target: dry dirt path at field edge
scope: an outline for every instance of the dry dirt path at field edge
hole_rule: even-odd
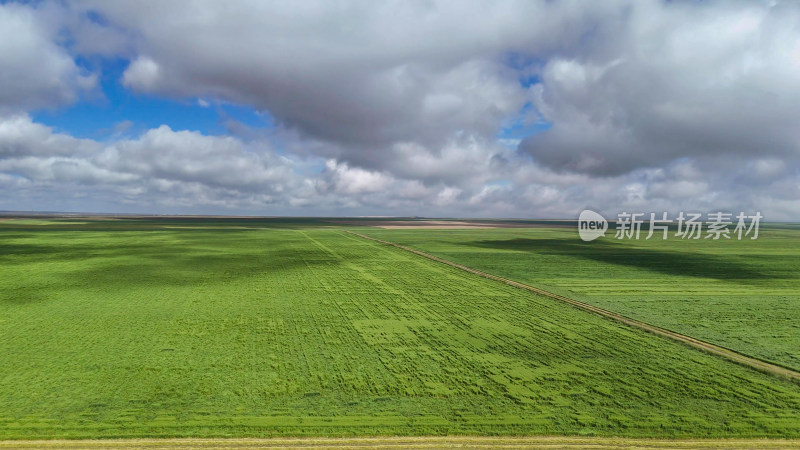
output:
[[[502,282],[509,285],[552,298],[631,326],[687,344],[712,354],[718,355],[740,364],[754,368],[760,371],[787,378],[796,381],[800,381],[800,372],[795,371],[772,363],[748,356],[720,346],[652,325],[582,302],[519,282],[494,275],[453,262],[418,250],[395,243],[375,238],[354,232],[345,230],[345,232],[362,238],[398,248],[441,263],[490,279]]]
[[[432,449],[453,448],[476,449],[513,449],[536,448],[563,449],[651,449],[658,448],[681,449],[775,449],[800,448],[800,440],[743,439],[703,439],[683,440],[655,439],[546,436],[488,437],[476,436],[422,436],[418,437],[369,437],[347,438],[277,438],[255,439],[245,438],[191,439],[139,439],[0,441],[0,448],[69,448],[92,449],[165,449],[188,448],[223,449],[254,448],[275,449],[298,448],[333,449],[361,449],[368,448],[391,449]]]

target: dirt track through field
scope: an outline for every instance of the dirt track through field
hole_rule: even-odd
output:
[[[616,321],[631,326],[690,345],[709,353],[724,357],[734,362],[771,374],[790,379],[794,381],[800,381],[800,372],[795,371],[772,363],[748,356],[720,346],[652,325],[582,302],[541,289],[475,269],[408,247],[350,231],[345,230],[345,232],[362,238],[401,249],[438,262],[490,279],[502,282],[509,285],[552,298]]]

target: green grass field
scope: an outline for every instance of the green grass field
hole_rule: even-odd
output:
[[[0,222],[0,439],[326,435],[543,434],[649,437],[800,437],[800,386],[536,295],[318,224],[285,220],[196,220],[141,220]],[[491,262],[503,251],[534,255],[529,249],[507,250],[488,244],[462,245]],[[621,273],[616,272],[593,278],[598,286]],[[509,235],[499,234],[488,239],[505,243]],[[389,239],[401,234],[375,232]],[[450,249],[455,243],[437,240]]]
[[[545,228],[473,230],[384,230],[373,228],[361,230],[365,234],[405,245],[478,269],[540,287],[655,325],[685,334],[794,369],[800,368],[800,227],[774,225],[763,227],[758,240],[683,240],[673,237],[666,240],[615,240],[611,231],[606,238],[590,242],[580,241],[575,228]]]

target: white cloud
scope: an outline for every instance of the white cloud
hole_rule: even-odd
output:
[[[392,183],[393,179],[385,174],[365,170],[358,168],[351,168],[345,163],[340,163],[335,160],[328,160],[326,163],[326,174],[327,181],[320,185],[323,189],[332,189],[338,193],[347,195],[377,192],[386,189]]]
[[[24,179],[29,182],[28,190],[51,190],[63,199],[67,192],[94,191],[119,194],[125,201],[144,205],[173,204],[202,207],[210,205],[231,208],[267,204],[284,197],[302,181],[292,168],[292,161],[276,154],[265,142],[247,143],[231,137],[206,136],[197,132],[175,131],[166,126],[150,130],[136,138],[103,143],[87,139],[77,139],[65,134],[55,133],[48,127],[32,122],[28,116],[13,116],[0,119],[0,173],[8,178]],[[7,201],[16,200],[8,196]]]
[[[554,168],[602,175],[619,174],[643,167],[656,167],[680,158],[766,157],[796,159],[800,156],[800,130],[795,123],[800,111],[800,66],[796,58],[800,41],[800,9],[796,3],[722,2],[686,3],[633,2],[627,20],[601,24],[592,34],[593,44],[580,51],[550,59],[541,72],[542,82],[536,101],[537,108],[553,125],[549,131],[526,139],[520,146],[542,163]]]
[[[92,88],[97,81],[93,75],[82,73],[71,57],[66,51],[53,42],[54,31],[47,28],[42,22],[36,12],[31,7],[10,3],[0,5],[0,85],[0,114],[17,113],[38,108],[50,108],[74,102],[80,93]]]
[[[453,215],[458,216],[572,217],[587,206],[613,214],[622,210],[761,210],[774,220],[800,217],[800,130],[795,123],[800,111],[800,5],[778,2],[543,1],[313,2],[298,3],[185,1],[162,2],[89,2],[0,5],[0,64],[7,81],[0,85],[0,183],[6,207],[26,202],[48,210],[55,203],[115,208],[262,213]],[[131,122],[121,122],[110,141],[80,140],[31,121],[26,110],[69,104],[95,82],[74,63],[74,57],[119,57],[129,61],[120,82],[131,91],[179,99],[206,107],[228,103],[247,105],[275,120],[275,130],[254,130],[229,118],[225,124],[232,136],[213,136],[161,126],[133,136]],[[525,126],[543,120],[553,123],[550,130],[521,139]],[[522,125],[512,136],[497,132],[511,124]]]
[[[34,122],[27,116],[0,117],[0,209],[35,209],[96,211],[189,212],[356,215],[367,214],[489,217],[573,217],[585,207],[613,215],[623,210],[650,212],[691,210],[711,211],[760,211],[770,220],[789,220],[800,214],[800,167],[772,159],[756,159],[731,163],[727,170],[718,170],[713,163],[684,159],[656,169],[642,169],[609,178],[555,171],[530,162],[506,149],[504,154],[496,153],[498,147],[483,147],[474,141],[471,152],[443,152],[437,157],[427,156],[438,165],[461,164],[463,176],[446,181],[430,176],[428,181],[350,166],[341,160],[282,156],[265,140],[244,141],[233,137],[204,135],[198,132],[176,131],[164,126],[149,130],[138,136],[106,142],[71,137]],[[504,163],[484,165],[488,155],[499,155]]]
[[[137,139],[120,141],[109,145],[95,158],[105,166],[123,172],[137,174],[141,176],[185,182],[195,182],[210,186],[247,191],[279,191],[283,189],[282,181],[290,176],[287,161],[280,158],[262,143],[249,145],[232,137],[207,136],[197,132],[171,130],[168,126],[163,125],[159,128],[150,130]]]
[[[131,63],[123,75],[122,81],[125,86],[132,88],[136,90],[147,91],[152,90],[161,80],[161,69],[157,62],[150,58],[145,56],[140,56]]]

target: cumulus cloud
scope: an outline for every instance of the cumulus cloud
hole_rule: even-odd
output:
[[[276,210],[298,213],[362,214],[377,210],[387,213],[401,209],[409,213],[434,205],[433,212],[444,206],[451,214],[458,209],[457,199],[463,188],[442,183],[427,186],[417,180],[398,178],[388,173],[363,169],[335,159],[325,161],[318,157],[300,158],[280,155],[267,140],[246,141],[231,136],[209,136],[195,131],[173,130],[166,125],[146,131],[138,136],[105,142],[72,137],[35,122],[27,115],[0,117],[0,193],[0,209],[26,209],[26,202],[45,202],[52,210],[62,210],[66,207],[92,210],[99,204],[108,210],[118,211],[122,208],[148,211],[184,208],[188,211],[206,211],[210,208],[230,212],[268,213]],[[322,170],[312,170],[311,166],[322,166]],[[105,197],[109,203],[97,202]]]
[[[95,76],[83,73],[68,53],[54,42],[55,31],[47,27],[40,14],[30,7],[12,3],[0,4],[0,86],[0,114],[19,113],[38,108],[51,108],[74,102],[78,97],[79,93],[92,88],[96,82]]]
[[[302,181],[294,173],[291,160],[278,155],[264,142],[248,144],[232,137],[207,136],[197,132],[171,130],[167,125],[152,129],[135,138],[106,142],[75,138],[52,130],[23,115],[0,119],[0,173],[9,179],[26,180],[30,189],[58,187],[67,190],[97,189],[114,191],[127,201],[142,204],[169,204],[222,205],[229,200],[229,209],[246,204],[265,205],[291,195],[295,183]]]
[[[173,212],[219,212],[256,214],[351,215],[369,214],[492,217],[569,217],[587,207],[612,216],[624,208],[646,212],[694,210],[707,211],[761,211],[772,220],[786,220],[800,216],[800,170],[775,159],[755,159],[743,165],[732,161],[725,171],[715,170],[714,164],[685,158],[655,169],[638,169],[622,175],[598,178],[587,174],[555,171],[532,162],[508,149],[503,153],[493,146],[474,151],[475,157],[460,164],[474,166],[471,176],[427,182],[382,171],[366,170],[332,158],[281,156],[266,140],[247,141],[227,136],[210,136],[190,131],[176,131],[164,125],[133,137],[106,142],[75,138],[31,121],[29,116],[0,117],[0,209],[30,209],[29,203],[49,210]],[[507,161],[478,172],[488,154]]]
[[[362,165],[368,165],[372,155],[402,141],[437,147],[459,132],[492,136],[507,117],[516,114],[530,99],[530,91],[519,83],[519,72],[505,63],[508,55],[516,51],[545,53],[576,44],[580,35],[564,29],[573,25],[587,26],[599,16],[616,13],[613,8],[589,4],[513,1],[491,5],[481,2],[324,2],[282,3],[247,1],[224,5],[217,2],[173,1],[136,4],[117,2],[79,2],[76,7],[93,10],[118,27],[135,30],[137,53],[122,77],[125,85],[136,91],[182,98],[217,98],[268,110],[280,124],[308,137],[336,144],[340,152],[334,156]]]
[[[92,141],[76,139],[66,134],[54,134],[49,127],[33,122],[28,115],[21,114],[5,117],[0,116],[0,159],[4,160],[16,157],[28,157],[69,156],[84,157],[97,149],[98,144]]]
[[[152,90],[158,84],[161,79],[161,70],[158,64],[150,58],[145,56],[141,56],[131,62],[123,76],[122,81],[124,85],[142,91]]]
[[[732,2],[680,3],[635,2],[626,21],[605,24],[593,32],[593,49],[552,58],[543,67],[535,103],[544,118],[553,124],[551,130],[524,140],[520,149],[533,155],[536,160],[553,168],[602,175],[621,174],[638,168],[658,166],[682,157],[775,157],[796,160],[800,152],[800,130],[795,123],[800,110],[800,10],[795,3]]]
[[[322,191],[326,191],[331,190],[337,193],[348,195],[382,191],[389,187],[393,180],[385,174],[366,170],[359,168],[351,168],[345,163],[340,163],[335,160],[328,160],[326,163],[326,169],[319,185]]]
[[[268,148],[262,148],[258,145],[248,146],[233,137],[206,136],[197,132],[171,130],[167,125],[150,130],[137,139],[119,141],[108,146],[95,160],[118,171],[142,176],[184,182],[195,182],[225,188],[266,192],[280,192],[283,188],[282,183],[288,176],[289,161],[278,157]]]
[[[215,1],[115,2],[89,1],[0,6],[0,31],[16,38],[0,40],[0,61],[10,82],[0,88],[0,189],[41,206],[46,191],[63,200],[68,194],[118,207],[147,209],[310,214],[395,214],[444,216],[573,217],[586,207],[613,214],[627,208],[644,211],[713,210],[761,210],[774,220],[800,217],[800,128],[795,125],[800,108],[800,5],[787,2],[540,1],[284,2],[244,1],[224,5]],[[274,128],[256,131],[230,118],[225,123],[230,136],[215,136],[161,126],[130,136],[131,122],[123,122],[107,141],[78,139],[33,122],[24,111],[71,102],[94,81],[77,69],[76,57],[120,58],[127,62],[119,81],[127,90],[205,106],[229,103],[249,106],[275,120]]]

